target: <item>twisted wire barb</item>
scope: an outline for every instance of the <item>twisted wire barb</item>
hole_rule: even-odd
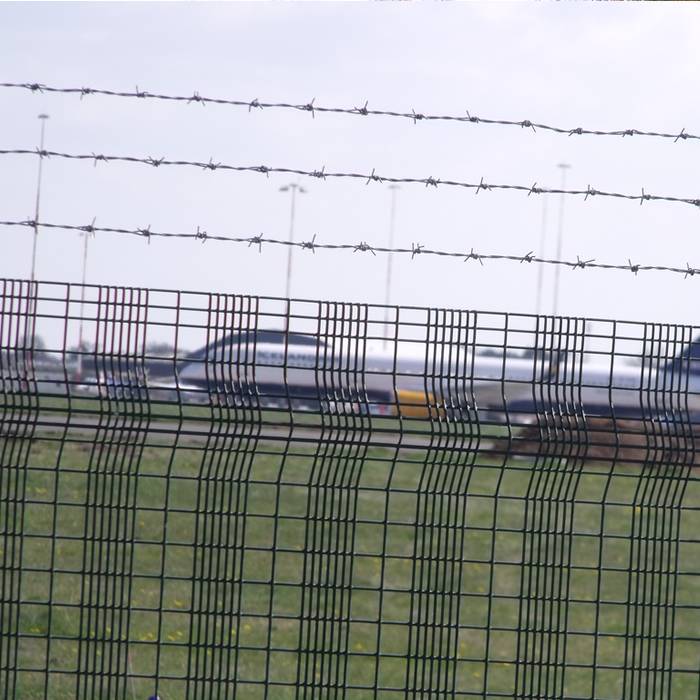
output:
[[[250,100],[207,97],[196,91],[191,95],[177,95],[147,92],[136,87],[135,91],[120,91],[89,87],[71,87],[65,88],[35,83],[1,82],[0,87],[24,89],[32,92],[49,93],[76,94],[81,98],[98,95],[111,97],[144,99],[177,102],[186,104],[197,103],[203,105],[210,104],[223,105],[247,108],[250,113],[254,109],[279,109],[310,112],[314,119],[317,112],[359,116],[376,116],[406,119],[416,124],[420,121],[435,121],[517,127],[536,133],[539,130],[570,136],[581,135],[626,137],[631,136],[640,136],[670,139],[674,142],[700,139],[700,135],[689,133],[683,128],[678,132],[666,132],[636,129],[632,128],[612,130],[606,130],[577,127],[573,128],[556,126],[525,119],[520,120],[479,117],[466,110],[464,115],[429,114],[415,111],[406,112],[390,109],[370,109],[367,102],[361,107],[340,107],[315,105],[315,98],[306,103],[292,103],[276,101],[264,102],[257,99]]]
[[[288,174],[313,178],[325,181],[331,178],[364,180],[367,185],[374,181],[407,184],[421,184],[427,187],[448,186],[474,190],[477,195],[481,191],[504,190],[525,192],[528,196],[535,194],[557,194],[581,196],[586,200],[590,197],[604,197],[643,202],[652,200],[688,204],[700,208],[700,198],[649,194],[643,188],[639,195],[609,191],[597,190],[588,185],[586,189],[568,189],[539,187],[518,184],[486,183],[482,177],[478,183],[436,178],[396,177],[375,174],[374,168],[370,174],[353,172],[327,172],[324,165],[320,170],[311,170],[283,167],[272,167],[264,165],[237,165],[215,162],[211,159],[207,162],[176,159],[96,154],[78,154],[36,149],[0,149],[0,155],[33,155],[42,158],[52,157],[71,160],[83,160],[92,161],[95,165],[99,162],[119,162],[143,164],[154,167],[169,166],[192,167],[210,171],[221,170],[233,172],[250,172],[268,175],[272,173]]]
[[[255,245],[262,253],[262,244],[293,247],[311,251],[330,250],[370,253],[374,256],[378,253],[408,255],[411,259],[425,255],[479,262],[483,266],[485,261],[506,261],[561,266],[573,269],[595,269],[631,272],[635,275],[644,271],[662,271],[683,275],[684,279],[700,273],[700,268],[693,267],[687,262],[684,267],[676,266],[633,264],[630,259],[624,264],[597,262],[593,259],[582,259],[577,255],[575,260],[565,260],[537,257],[532,250],[526,254],[504,254],[476,252],[473,247],[468,251],[449,251],[427,248],[422,244],[414,242],[410,248],[375,246],[363,240],[358,243],[323,243],[318,241],[316,233],[310,241],[294,241],[271,238],[261,234],[237,237],[210,233],[197,226],[194,233],[159,231],[152,230],[150,226],[133,228],[98,226],[94,224],[76,225],[27,220],[0,220],[0,226],[54,229],[87,233],[108,233],[137,236],[151,242],[151,238],[189,239],[203,243],[210,241],[245,244],[249,247]]]

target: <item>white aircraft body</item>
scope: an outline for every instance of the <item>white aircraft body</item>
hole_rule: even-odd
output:
[[[583,362],[580,355],[545,353],[523,357],[506,354],[500,357],[483,355],[465,346],[399,342],[394,351],[344,338],[326,342],[302,334],[273,331],[251,331],[247,334],[225,338],[194,353],[179,366],[179,387],[194,387],[225,400],[228,395],[244,406],[252,395],[265,406],[329,407],[352,412],[395,413],[398,404],[413,403],[435,408],[435,416],[461,410],[528,413],[573,411],[590,414],[646,417],[683,411],[700,414],[700,343],[694,342],[671,362],[630,366],[611,356],[608,364]]]

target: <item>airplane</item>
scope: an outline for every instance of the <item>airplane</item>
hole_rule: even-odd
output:
[[[543,360],[506,355],[499,357],[481,356],[472,349],[452,345],[437,347],[422,343],[398,342],[396,353],[373,344],[337,338],[330,341],[299,333],[270,330],[252,330],[229,335],[187,356],[178,366],[178,383],[211,394],[214,403],[232,402],[236,405],[382,415],[400,415],[417,417],[457,415],[480,408],[503,408],[506,396],[527,399],[529,388],[538,375],[546,375],[547,367]]]
[[[258,329],[227,335],[187,356],[178,365],[179,388],[209,394],[214,403],[289,409],[466,420],[479,414],[506,422],[520,415],[526,423],[533,414],[548,412],[643,418],[685,414],[700,423],[700,336],[669,361],[640,356],[638,365],[622,364],[620,356],[605,355],[606,362],[592,362],[577,354],[560,351],[535,351],[523,356],[506,353],[490,357],[464,345],[397,342],[392,352],[378,345],[345,338],[326,340],[300,333]]]
[[[507,402],[509,412],[526,414],[567,412],[590,416],[662,420],[676,422],[700,423],[700,336],[685,346],[680,353],[670,360],[657,356],[640,356],[636,365],[621,364],[620,357],[605,355],[605,362],[584,362],[580,355],[567,355],[552,367],[551,374],[546,380],[532,383],[530,398],[515,398]]]
[[[474,346],[404,341],[391,342],[390,351],[377,342],[350,338],[320,338],[312,334],[258,329],[229,334],[181,358],[167,361],[167,373],[133,372],[122,372],[96,379],[85,386],[103,386],[107,396],[134,396],[129,388],[139,386],[138,397],[148,391],[149,398],[228,406],[469,421],[480,420],[514,424],[531,422],[534,414],[562,414],[700,422],[700,336],[691,341],[673,358],[639,356],[637,365],[623,364],[623,357],[600,353],[597,363],[578,352],[531,350],[524,354],[489,355]],[[37,356],[34,361],[37,389],[42,393],[66,393],[64,374],[42,364]],[[6,392],[22,391],[12,357],[0,357],[0,380]]]

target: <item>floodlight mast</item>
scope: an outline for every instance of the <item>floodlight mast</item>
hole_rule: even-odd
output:
[[[46,122],[49,118],[49,114],[42,113],[37,116],[41,122],[40,143],[39,149],[40,153],[38,169],[34,223],[34,232],[31,265],[30,281],[33,283],[35,281],[36,269],[36,260],[37,246],[41,191],[43,156],[45,136],[45,130]]]
[[[308,191],[297,183],[290,183],[279,188],[279,192],[284,192],[291,191],[291,204],[290,215],[289,242],[287,260],[286,285],[285,288],[285,298],[287,299],[288,311],[285,322],[285,331],[288,331],[289,325],[290,305],[292,270],[292,260],[294,244],[295,205],[297,190],[300,194],[304,194]]]
[[[385,322],[385,331],[384,346],[386,347],[388,343],[390,331],[389,318],[390,311],[389,306],[391,298],[392,270],[393,262],[393,255],[390,251],[387,256],[387,265],[385,283],[385,310],[384,314]],[[394,240],[396,201],[396,192],[401,188],[396,184],[391,184],[387,186],[391,191],[391,199],[389,229],[389,241],[388,248],[393,250]]]
[[[557,244],[556,257],[557,261],[562,259],[563,234],[564,220],[564,210],[565,196],[562,192],[560,199]],[[553,301],[553,315],[557,316],[559,305],[559,292],[561,265],[555,266],[555,275]],[[561,190],[566,190],[566,171],[571,168],[571,165],[566,163],[560,163],[556,166],[561,169]]]
[[[34,231],[32,249],[30,281],[30,285],[28,301],[28,310],[30,319],[34,317],[36,310],[35,279],[36,273],[36,261],[39,221],[41,188],[43,164],[43,156],[45,136],[45,126],[46,122],[49,118],[49,114],[41,113],[37,116],[41,123],[38,174],[37,183],[34,222],[33,227]],[[25,345],[31,344],[32,349],[34,346],[34,337],[29,337],[31,325],[33,331],[33,325],[28,322],[25,328]]]

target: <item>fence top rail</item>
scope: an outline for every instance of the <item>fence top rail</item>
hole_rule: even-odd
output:
[[[178,308],[182,311],[200,312],[204,310],[218,308],[222,312],[226,310],[222,303],[266,302],[277,305],[255,312],[262,316],[283,319],[290,315],[296,318],[313,320],[318,318],[318,308],[363,310],[367,313],[393,310],[399,314],[393,322],[408,326],[425,326],[427,321],[401,316],[401,312],[452,315],[456,325],[468,318],[470,326],[487,330],[508,329],[511,334],[537,328],[538,321],[542,329],[560,324],[561,328],[574,327],[576,323],[605,324],[614,329],[617,338],[638,338],[637,334],[626,336],[623,329],[640,328],[652,333],[654,329],[685,329],[695,332],[700,331],[694,324],[664,322],[659,320],[638,320],[599,316],[588,316],[490,310],[452,306],[430,306],[406,304],[388,304],[348,300],[249,294],[233,291],[207,291],[201,290],[73,282],[55,279],[30,280],[18,277],[0,278],[0,294],[4,296],[50,302],[75,303],[81,289],[90,290],[103,296],[87,297],[80,301],[86,306],[128,304],[125,297],[110,299],[109,294],[148,293],[148,308],[164,310]],[[385,316],[367,317],[371,324],[386,324]],[[515,319],[522,319],[527,325],[525,329],[508,324]],[[610,337],[609,333],[591,331],[591,337]],[[205,301],[207,305],[189,305],[188,299]],[[504,321],[499,326],[487,325],[487,319]],[[296,305],[293,313],[287,309],[290,304]],[[170,299],[167,304],[160,296]],[[240,314],[242,306],[235,309]]]

